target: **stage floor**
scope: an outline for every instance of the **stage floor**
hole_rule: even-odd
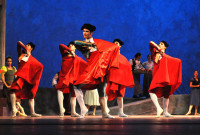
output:
[[[177,135],[181,134],[186,135],[190,134],[195,135],[200,134],[200,115],[196,116],[192,115],[188,116],[180,115],[176,115],[171,118],[163,118],[165,117],[155,118],[155,116],[140,115],[135,116],[130,116],[127,118],[119,118],[117,115],[115,119],[102,119],[101,116],[87,116],[83,119],[77,118],[73,118],[69,116],[66,116],[62,118],[58,116],[45,116],[34,118],[29,116],[25,117],[19,117],[13,118],[6,116],[0,116],[0,133],[3,135],[11,135],[11,134],[15,135],[22,134],[20,135],[37,134],[49,135],[76,134],[92,134],[90,135],[98,134],[102,134],[100,135],[106,134],[110,135],[121,134],[133,134],[156,135]]]

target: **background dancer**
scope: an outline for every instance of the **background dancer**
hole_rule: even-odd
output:
[[[195,111],[194,115],[200,115],[196,112],[198,111],[198,107],[200,106],[200,81],[198,77],[198,71],[196,71],[194,72],[194,76],[190,81],[190,87],[193,89],[191,89],[190,104],[189,109],[186,115],[190,115],[191,113],[191,109],[192,111],[193,106],[195,106]]]
[[[172,115],[168,113],[169,97],[170,95],[174,93],[177,88],[179,87],[182,82],[182,64],[180,59],[174,58],[166,54],[165,53],[167,47],[169,46],[166,41],[161,41],[158,45],[152,41],[149,44],[150,49],[152,56],[152,57],[154,64],[153,73],[153,77],[149,90],[150,96],[153,102],[157,109],[157,117],[160,117],[164,108],[164,114],[163,112],[164,117],[171,117]],[[160,106],[157,99],[161,97],[165,97],[163,99],[163,110]]]
[[[17,112],[16,105],[16,97],[20,99],[29,99],[30,112],[32,117],[38,117],[42,115],[35,113],[34,106],[34,99],[38,89],[39,84],[43,69],[43,65],[36,59],[31,55],[31,54],[35,48],[35,45],[31,42],[26,45],[26,47],[20,40],[17,45],[17,49],[19,58],[18,57],[19,62],[18,67],[18,71],[14,74],[18,76],[17,77],[12,84],[10,90],[11,93],[10,96],[13,114],[13,117],[15,117]],[[21,50],[24,49],[23,51]]]
[[[10,99],[10,95],[9,88],[10,88],[12,83],[17,76],[13,74],[17,71],[17,70],[15,66],[12,66],[12,57],[10,56],[9,55],[6,59],[6,66],[4,66],[0,69],[3,70],[3,73],[1,74],[1,78],[4,84],[3,87],[3,93],[4,97],[8,98],[7,99],[7,103],[9,108],[9,113],[12,110],[11,105]],[[25,113],[23,108],[20,103],[21,103],[21,100],[17,98],[16,100],[16,104],[17,108],[19,111],[17,112],[19,116],[28,116]]]

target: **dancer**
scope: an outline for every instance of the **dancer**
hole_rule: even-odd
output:
[[[161,41],[158,45],[152,41],[149,44],[150,50],[152,55],[153,63],[154,61],[153,76],[152,81],[149,90],[150,96],[153,102],[157,109],[157,116],[155,117],[160,117],[164,108],[164,114],[163,112],[164,117],[172,117],[172,115],[168,113],[169,97],[172,93],[173,94],[180,85],[182,82],[182,64],[180,59],[174,58],[166,54],[165,53],[166,49],[168,46],[167,42],[165,41]],[[163,110],[160,106],[157,99],[161,97],[165,97],[163,99]]]
[[[60,44],[59,49],[62,56],[62,64],[61,69],[59,75],[59,79],[58,83],[56,87],[58,96],[58,101],[60,109],[60,117],[63,117],[64,115],[65,110],[63,106],[63,102],[64,96],[63,98],[63,93],[71,93],[71,97],[70,101],[71,107],[71,116],[73,117],[77,117],[84,118],[85,114],[89,111],[88,110],[85,105],[83,98],[83,94],[81,90],[79,89],[75,89],[74,91],[73,85],[80,75],[85,68],[87,64],[85,61],[76,55],[75,54],[76,47],[74,46],[74,42],[70,42],[67,47],[66,45]],[[76,106],[76,96],[81,109],[81,116],[78,114],[77,114],[75,110]]]
[[[194,78],[191,79],[190,84],[191,89],[192,87],[190,99],[190,104],[188,112],[187,111],[186,115],[190,115],[191,113],[191,109],[192,111],[193,106],[195,106],[195,111],[194,115],[200,115],[196,112],[198,111],[198,106],[200,106],[200,81],[198,77],[198,71],[195,71],[194,74]]]
[[[10,90],[11,94],[10,95],[11,102],[13,114],[12,116],[15,117],[17,112],[16,105],[16,97],[20,99],[29,99],[30,112],[32,117],[38,117],[42,115],[40,114],[35,113],[34,106],[34,99],[38,89],[39,84],[43,69],[43,65],[36,59],[31,55],[31,54],[35,48],[35,45],[31,42],[26,45],[26,47],[20,40],[17,45],[17,49],[19,58],[18,57],[19,62],[18,67],[18,71],[14,74],[18,76],[17,77],[12,84]],[[21,50],[24,49],[23,51]]]
[[[105,97],[106,77],[106,75],[111,67],[114,67],[119,68],[119,61],[118,57],[119,53],[119,47],[116,45],[112,43],[99,39],[93,39],[92,34],[93,36],[93,33],[96,29],[96,27],[90,24],[84,24],[81,28],[82,31],[83,29],[83,35],[85,39],[85,41],[91,43],[91,47],[87,47],[82,53],[85,55],[88,62],[87,66],[85,70],[81,76],[79,78],[75,84],[77,87],[81,87],[83,89],[92,89],[96,88],[98,89],[99,97],[99,101],[102,111],[102,118],[115,118],[109,114],[108,113],[106,109],[107,105]]]
[[[1,78],[4,84],[3,89],[3,95],[7,98],[7,102],[10,110],[10,95],[9,88],[10,88],[12,83],[17,76],[13,74],[17,71],[17,70],[15,66],[12,66],[12,57],[10,56],[9,55],[6,59],[6,61],[7,65],[2,67],[1,70],[3,70],[3,72],[1,76]],[[16,101],[16,105],[19,111],[17,112],[19,116],[27,116],[24,111],[24,110],[20,103],[21,103],[21,100],[17,98]]]
[[[132,72],[132,68],[129,62],[124,56],[120,54],[119,57],[119,68],[110,68],[109,73],[108,71],[107,82],[106,93],[108,97],[108,101],[110,101],[116,98],[117,96],[117,101],[119,110],[119,114],[118,112],[119,117],[128,117],[128,115],[124,114],[123,109],[123,99],[125,92],[126,87],[129,86],[131,89],[134,85],[134,82]],[[112,42],[119,46],[120,49],[123,44],[124,44],[120,39],[116,39]]]

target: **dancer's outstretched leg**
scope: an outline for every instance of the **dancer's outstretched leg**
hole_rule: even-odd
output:
[[[83,93],[81,89],[76,89],[75,87],[74,91],[78,102],[81,110],[81,114],[80,118],[84,118],[88,111],[87,107],[85,105],[83,97]]]
[[[162,115],[163,110],[160,106],[158,102],[158,99],[155,93],[149,93],[151,98],[153,102],[156,107],[157,111],[157,116],[155,117],[160,117],[161,113]]]

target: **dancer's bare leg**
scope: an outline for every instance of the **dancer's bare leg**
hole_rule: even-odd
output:
[[[93,116],[95,116],[96,109],[96,105],[95,104],[93,111]]]
[[[190,105],[189,108],[188,112],[184,115],[190,115],[191,113],[191,111],[193,107],[193,105]]]
[[[198,109],[198,106],[195,106],[195,111],[194,115],[199,115],[199,113],[197,113]]]

